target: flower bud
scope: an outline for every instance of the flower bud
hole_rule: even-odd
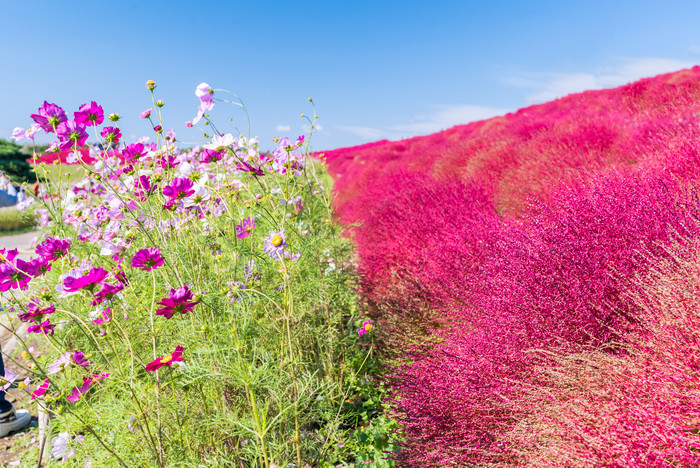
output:
[[[154,131],[157,133],[162,133],[163,130],[161,125],[157,125],[154,127]]]
[[[113,122],[117,122],[120,118],[120,115],[117,113],[113,113],[109,114],[109,120]]]
[[[149,90],[153,91],[155,89],[156,85],[156,83],[152,80],[150,80],[146,82],[146,86]]]
[[[157,104],[155,105],[162,108],[164,105],[164,101],[162,100],[157,100],[155,104]]]

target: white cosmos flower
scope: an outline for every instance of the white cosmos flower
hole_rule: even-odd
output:
[[[211,143],[203,145],[205,148],[214,150],[221,151],[232,145],[236,142],[235,138],[230,134],[226,134],[222,136],[214,136]]]

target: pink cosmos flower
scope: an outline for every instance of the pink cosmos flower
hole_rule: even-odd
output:
[[[163,130],[161,125],[157,125],[152,129],[157,133],[162,133]]]
[[[164,264],[164,258],[161,254],[161,251],[157,248],[148,248],[146,249],[142,249],[137,252],[132,259],[131,264],[132,267],[140,269],[144,271],[150,271],[155,269]]]
[[[122,151],[122,155],[126,161],[132,163],[138,161],[146,152],[145,148],[143,143],[134,143],[126,146]]]
[[[15,127],[13,130],[12,134],[12,138],[17,142],[18,142],[25,138],[25,134],[26,132],[24,128],[20,127]]]
[[[18,249],[8,250],[4,248],[0,250],[0,264],[11,262],[15,259],[18,254]]]
[[[59,146],[61,150],[65,151],[77,146],[78,147],[84,146],[85,143],[88,137],[85,126],[72,120],[70,121],[64,121],[57,127],[56,132],[60,143]]]
[[[19,313],[18,318],[23,322],[40,322],[43,320],[44,316],[49,315],[55,312],[55,308],[52,304],[47,307],[43,308],[39,307],[38,299],[32,299],[27,305],[27,312]]]
[[[202,101],[198,107],[198,111],[195,117],[191,122],[192,126],[193,125],[197,124],[203,117],[205,113],[213,109],[214,105],[214,101]]]
[[[168,155],[163,157],[158,160],[158,164],[163,168],[166,169],[170,169],[175,167],[179,165],[180,163],[177,157],[176,157],[172,155]]]
[[[53,337],[55,325],[51,324],[49,319],[39,324],[35,324],[28,327],[27,331],[30,333],[38,333],[36,334],[42,333],[46,335],[52,335]]]
[[[47,375],[51,375],[56,374],[62,371],[66,367],[70,365],[71,359],[71,352],[66,352],[50,364],[47,368]]]
[[[165,366],[171,366],[175,362],[183,362],[182,355],[184,350],[184,346],[177,346],[174,351],[171,355],[161,359],[157,359],[151,362],[146,366],[145,370],[152,372],[157,370]]]
[[[91,322],[95,325],[101,325],[109,323],[111,320],[111,309],[112,308],[108,307],[102,311],[101,316]]]
[[[122,135],[118,127],[104,127],[100,134],[104,139],[105,137],[106,142],[114,146],[118,144]]]
[[[95,293],[91,302],[91,306],[95,306],[105,301],[111,301],[119,292],[123,290],[124,286],[121,282],[113,286],[112,284],[104,283],[101,290]]]
[[[149,118],[152,112],[152,108],[150,108],[140,113],[140,118],[145,119]]]
[[[242,220],[241,223],[235,226],[237,238],[242,239],[251,235],[252,231],[256,226],[254,217],[249,217]]]
[[[72,241],[69,239],[60,239],[55,237],[51,237],[46,239],[36,247],[35,252],[42,257],[55,261],[66,255],[70,249]]]
[[[94,380],[90,378],[83,378],[83,384],[79,387],[74,387],[71,395],[67,396],[67,398],[70,402],[75,403],[87,393],[93,384]]]
[[[195,94],[202,102],[208,102],[212,101],[214,92],[211,88],[207,83],[201,83],[196,87]]]
[[[5,369],[5,375],[0,378],[0,391],[6,391],[12,384],[16,380],[17,376],[14,372],[8,369]]]
[[[363,323],[362,327],[358,330],[358,334],[361,338],[365,333],[371,331],[372,327],[371,320],[368,320]]]
[[[74,120],[78,123],[88,126],[96,126],[102,124],[104,120],[104,113],[102,107],[93,101],[89,104],[83,104],[76,113],[74,111]]]
[[[26,289],[33,276],[37,275],[36,265],[21,259],[16,259],[14,264],[7,262],[0,264],[0,292],[8,291],[10,289]]]
[[[200,160],[205,163],[211,163],[220,161],[223,157],[223,152],[210,149],[203,149],[200,155]]]
[[[262,167],[258,166],[254,166],[244,161],[242,161],[237,164],[237,169],[243,172],[249,172],[255,177],[263,176],[264,174]]]
[[[34,140],[35,135],[37,131],[42,128],[38,124],[34,123],[30,128],[26,130],[21,127],[14,127],[12,134],[12,138],[17,142],[18,142],[26,138],[27,139]]]
[[[46,133],[53,133],[61,123],[67,121],[67,117],[65,111],[60,107],[55,104],[44,101],[43,106],[38,109],[39,114],[32,114],[31,117]]]
[[[109,276],[109,272],[99,267],[93,267],[88,273],[82,276],[76,277],[69,276],[64,279],[63,286],[64,291],[73,292],[83,289],[86,289],[91,292],[95,287],[105,281],[105,279]]]
[[[269,231],[269,236],[264,239],[264,245],[263,250],[268,253],[269,257],[273,258],[278,260],[282,258],[284,254],[284,249],[287,245],[285,235],[285,230],[283,227],[279,232]]]
[[[31,398],[32,400],[42,396],[46,393],[49,387],[50,383],[48,379],[46,379],[37,389],[32,392],[32,396]]]
[[[72,354],[71,358],[74,363],[79,366],[84,367],[89,367],[91,363],[85,358],[84,353],[79,351],[75,350]]]
[[[164,316],[166,319],[170,319],[177,312],[184,314],[192,310],[195,305],[199,304],[199,301],[194,301],[194,295],[189,289],[187,285],[186,285],[181,288],[170,290],[168,297],[161,300],[156,304],[165,306],[156,310],[156,314]]]
[[[29,262],[29,271],[31,276],[36,277],[43,275],[51,270],[52,264],[49,259],[42,257],[38,257],[33,259]]]
[[[193,188],[194,183],[190,179],[186,178],[174,178],[171,182],[171,184],[163,188],[163,194],[168,197],[172,199],[181,199],[193,195],[195,192]]]

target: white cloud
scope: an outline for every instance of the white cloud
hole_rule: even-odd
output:
[[[343,125],[337,127],[338,129],[358,136],[364,139],[369,140],[378,140],[382,139],[387,138],[387,133],[383,130],[375,128],[360,126],[341,126]]]
[[[291,126],[287,125],[283,125],[281,124],[276,126],[276,131],[283,132],[287,132],[291,131]]]
[[[339,126],[338,129],[358,136],[368,141],[381,139],[396,140],[438,132],[454,126],[488,118],[508,112],[507,110],[492,107],[469,105],[458,105],[450,106],[434,106],[434,111],[430,113],[416,116],[408,122],[391,125],[384,128],[378,128],[362,126]]]
[[[612,65],[601,69],[595,72],[563,73],[527,73],[504,80],[508,84],[518,87],[529,88],[533,90],[525,96],[526,101],[530,103],[544,102],[582,91],[620,86],[643,78],[691,67],[695,64],[687,61],[668,58],[652,57],[643,57],[639,58],[620,58]]]
[[[506,113],[507,110],[485,106],[465,105],[457,105],[453,106],[439,106],[436,111],[429,115],[415,118],[413,122],[391,126],[390,130],[410,135],[434,133],[455,126],[489,118]]]

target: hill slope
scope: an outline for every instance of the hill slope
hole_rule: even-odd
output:
[[[700,392],[700,338],[694,325],[700,316],[697,294],[700,204],[696,183],[700,164],[700,66],[607,90],[584,92],[500,117],[398,142],[385,141],[325,152],[330,173],[336,177],[337,213],[351,228],[360,260],[361,288],[387,356],[410,358],[410,364],[395,368],[393,385],[397,414],[406,433],[406,447],[397,457],[402,466],[520,465],[525,466],[655,466],[659,464],[700,465],[700,405],[693,396]]]

